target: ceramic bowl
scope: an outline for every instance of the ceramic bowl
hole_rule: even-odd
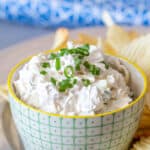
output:
[[[91,116],[65,116],[57,114],[47,113],[32,107],[25,103],[17,97],[15,93],[12,85],[12,81],[16,78],[17,71],[21,68],[23,64],[27,62],[31,58],[27,58],[13,68],[10,73],[8,79],[9,98],[10,102],[11,110],[15,123],[24,146],[25,150],[127,150],[138,127],[139,122],[141,114],[143,110],[144,100],[144,96],[146,91],[147,83],[145,75],[139,67],[123,58],[116,58],[121,60],[123,64],[127,67],[131,75],[131,86],[137,98],[131,103],[127,106],[123,108],[115,110],[115,111],[98,114]],[[115,57],[113,56],[106,56],[109,57]]]

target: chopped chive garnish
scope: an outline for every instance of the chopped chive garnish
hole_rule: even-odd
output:
[[[53,59],[52,60],[57,58],[59,56],[55,53],[51,53],[49,57],[49,59]]]
[[[106,69],[109,69],[109,64],[104,61],[99,62],[104,64]]]
[[[89,79],[82,79],[83,85],[85,86],[89,86],[91,83]]]
[[[44,70],[42,70],[41,69],[40,74],[45,75],[48,73]]]
[[[89,54],[89,46],[90,45],[86,44],[84,45],[83,45],[79,47],[70,49],[64,48],[60,50],[59,56],[64,56],[66,53],[66,55],[69,54],[77,54],[81,57],[88,56]]]
[[[89,50],[89,44],[83,44],[85,45],[81,46],[81,48]]]
[[[75,68],[76,70],[80,70],[81,60],[80,58],[76,57],[74,59],[75,64]]]
[[[59,90],[58,88],[59,92],[65,92],[66,90],[67,89],[59,85]]]
[[[83,64],[89,71],[91,73],[94,75],[99,75],[100,73],[100,68],[95,65],[91,64],[87,61],[86,60]]]
[[[56,70],[60,70],[61,69],[61,65],[60,58],[57,57],[55,62],[55,66]]]
[[[50,64],[48,62],[44,62],[40,65],[44,68],[46,68],[50,67]]]
[[[73,84],[75,85],[77,83],[77,79],[73,79]]]
[[[88,56],[89,54],[89,50],[87,49],[83,49],[80,47],[77,48],[73,50],[75,51],[71,50],[74,51],[71,53],[77,54],[84,57],[84,56]]]
[[[64,56],[65,54],[69,54],[68,49],[66,48],[64,48],[60,50],[59,56]]]
[[[72,88],[73,86],[72,82],[71,84],[71,79],[67,78],[69,79],[62,80],[62,81],[58,83],[58,90],[61,92],[65,92],[68,88]]]
[[[99,75],[100,73],[100,68],[99,68],[94,65],[90,65],[89,71],[94,75]]]
[[[65,79],[59,82],[58,85],[58,89],[60,92],[64,92],[68,89],[73,87],[77,82],[77,79],[74,79],[69,78]]]
[[[86,44],[82,45],[82,46],[70,49],[66,48],[61,49],[59,53],[51,53],[49,57],[49,59],[51,59],[52,60],[65,55],[71,54],[75,55],[74,54],[78,55],[79,58],[82,58],[89,55],[89,44]]]
[[[69,65],[70,66],[65,67],[64,71],[64,75],[68,78],[75,76],[74,75],[74,68],[73,67]]]
[[[56,85],[57,80],[55,78],[51,77],[50,80],[54,86],[55,85]]]
[[[89,69],[90,67],[90,65],[88,61],[86,61],[83,63],[86,68]]]
[[[84,56],[88,56],[89,54],[89,44],[86,44],[82,45],[82,46],[77,48],[77,51]]]
[[[76,54],[76,48],[73,48],[69,50],[69,53],[72,54]]]

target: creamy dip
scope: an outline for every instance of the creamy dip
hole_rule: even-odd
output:
[[[44,54],[40,54],[34,57],[21,68],[18,72],[18,76],[13,83],[17,96],[23,101],[32,106],[47,112],[60,114],[67,115],[91,115],[95,114],[114,110],[125,106],[129,104],[132,100],[132,92],[128,84],[129,79],[130,75],[126,67],[122,65],[119,59],[111,60],[106,60],[103,54],[100,49],[92,45],[84,44],[86,45],[73,45],[72,42],[68,42],[68,48],[63,49],[56,53],[52,53],[48,55]]]

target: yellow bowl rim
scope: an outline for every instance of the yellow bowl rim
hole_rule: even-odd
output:
[[[124,107],[108,112],[92,115],[88,115],[80,116],[74,115],[70,116],[65,115],[57,114],[46,112],[44,111],[31,106],[23,101],[17,97],[13,89],[11,82],[13,76],[18,68],[30,60],[33,56],[30,56],[24,59],[14,66],[11,70],[8,75],[7,83],[8,89],[9,94],[13,97],[14,100],[23,106],[26,107],[31,110],[45,115],[58,117],[65,118],[91,118],[100,117],[108,115],[113,115],[111,114],[117,113],[126,109],[129,108],[135,104],[144,97],[145,94],[147,90],[147,78],[143,70],[136,64],[129,61],[128,59],[121,56],[117,56],[110,54],[106,54],[108,55],[116,57],[126,62],[134,67],[141,75],[144,81],[144,87],[140,95],[134,100],[131,103]],[[53,52],[56,50],[48,50],[44,52],[43,53],[47,54],[51,52]]]

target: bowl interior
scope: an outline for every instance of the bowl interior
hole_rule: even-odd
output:
[[[122,64],[127,67],[128,70],[130,74],[129,85],[133,91],[134,92],[134,96],[135,98],[139,97],[143,90],[145,85],[145,81],[143,80],[145,80],[143,76],[145,76],[141,70],[137,65],[131,63],[127,60],[123,58],[119,58]],[[111,57],[112,61],[113,60],[117,58],[113,56],[106,56],[106,58],[107,60],[107,57]]]

